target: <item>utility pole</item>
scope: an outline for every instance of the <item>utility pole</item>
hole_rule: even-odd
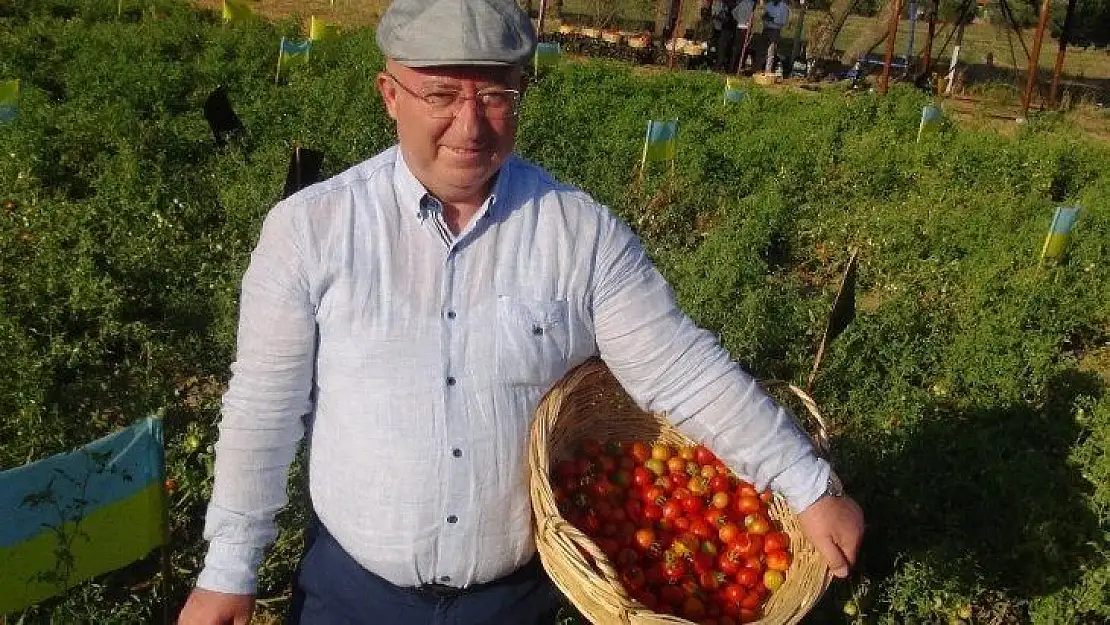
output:
[[[1077,0],[1069,0],[1061,33],[1059,40],[1059,46],[1054,68],[1050,92],[1049,103],[1050,107],[1055,108],[1058,104],[1058,89],[1059,79],[1065,59],[1069,33]]]
[[[891,15],[888,31],[884,64],[878,91],[881,94],[885,94],[888,89],[890,71],[897,34],[897,30],[901,15],[901,11],[902,5],[901,0],[889,0],[895,4],[895,9]]]
[[[1022,100],[1022,118],[1026,117],[1036,80],[1037,72],[1039,68],[1039,58],[1043,41],[1044,31],[1050,14],[1051,6],[1051,0],[1043,0],[1041,8],[1040,18],[1036,32],[1032,51],[1030,54],[1028,62],[1028,75],[1025,89]]]

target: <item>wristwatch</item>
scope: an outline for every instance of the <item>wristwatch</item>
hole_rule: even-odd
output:
[[[826,487],[822,497],[841,497],[845,495],[843,484],[836,472],[830,469],[830,471]]]

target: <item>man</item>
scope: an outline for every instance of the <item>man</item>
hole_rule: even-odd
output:
[[[777,48],[781,38],[781,30],[785,27],[789,17],[789,8],[788,3],[781,0],[768,0],[765,6],[763,17],[763,36],[765,45],[764,50],[765,73],[773,73],[777,54]]]
[[[388,60],[376,83],[396,127],[399,145],[277,204],[267,216],[243,282],[237,355],[220,425],[213,495],[204,532],[210,543],[204,569],[180,617],[181,624],[247,623],[253,608],[257,566],[275,533],[273,517],[285,504],[286,474],[302,432],[301,415],[311,414],[309,488],[318,523],[299,570],[290,622],[391,624],[478,623],[523,625],[548,622],[560,599],[537,562],[530,520],[526,443],[532,414],[543,393],[566,372],[596,354],[603,358],[634,397],[653,410],[668,410],[679,429],[709,446],[760,487],[772,483],[798,512],[803,529],[842,577],[853,562],[862,532],[862,515],[784,412],[772,403],[712,338],[688,320],[629,228],[588,196],[513,155],[522,65],[531,58],[536,38],[528,19],[511,0],[396,0],[382,17],[377,40]]]
[[[718,32],[716,43],[716,58],[714,62],[714,69],[727,71],[728,64],[731,58],[736,32],[736,25],[733,19],[732,11],[735,0],[723,0],[713,4],[715,27]]]
[[[732,10],[732,15],[736,24],[737,32],[732,55],[729,65],[729,71],[734,72],[743,70],[744,63],[751,52],[750,47],[751,28],[754,15],[755,0],[738,0]]]

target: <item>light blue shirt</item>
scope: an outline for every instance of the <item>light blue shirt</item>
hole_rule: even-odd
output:
[[[436,582],[461,586],[497,579],[533,557],[526,446],[533,412],[545,391],[575,366],[599,354],[642,408],[668,412],[680,431],[707,445],[758,487],[773,483],[796,511],[806,508],[824,492],[829,470],[794,424],[728,356],[711,334],[696,327],[676,306],[673,292],[651,263],[630,228],[580,190],[556,182],[545,171],[514,156],[500,170],[490,198],[457,238],[444,226],[439,204],[413,176],[396,147],[279,203],[269,212],[243,281],[237,352],[216,447],[215,483],[204,535],[211,542],[198,586],[223,592],[252,593],[264,548],[276,537],[274,515],[287,503],[286,476],[303,431],[301,416],[311,414],[310,493],[316,512],[335,539],[361,566],[400,586]]]

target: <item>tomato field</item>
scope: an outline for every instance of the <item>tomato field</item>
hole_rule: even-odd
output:
[[[615,61],[569,61],[532,80],[524,97],[517,151],[614,208],[633,225],[688,312],[756,376],[805,383],[849,249],[859,248],[857,315],[826,355],[811,393],[831,422],[835,465],[868,517],[860,563],[849,581],[833,583],[810,617],[812,623],[1103,623],[1110,617],[1110,144],[1088,137],[1065,116],[1043,112],[1001,133],[984,119],[942,120],[939,130],[915,142],[926,95],[897,85],[886,96],[835,89],[769,91],[745,81],[740,103],[723,102],[723,77],[707,72],[643,72]],[[395,137],[372,80],[383,64],[370,29],[353,29],[314,46],[310,63],[274,83],[279,39],[304,32],[301,20],[222,24],[218,14],[172,0],[137,5],[69,0],[15,0],[0,8],[0,79],[20,78],[19,118],[0,127],[0,469],[7,469],[81,445],[152,413],[164,416],[171,493],[172,571],[166,587],[170,605],[180,607],[201,566],[203,514],[211,486],[212,443],[234,348],[238,284],[266,212],[280,195],[294,145],[324,152],[323,174],[333,175],[391,145]],[[13,623],[134,623],[155,621],[163,594],[156,555],[147,560],[81,585],[7,620]],[[290,481],[293,505],[280,516],[281,534],[261,573],[261,613],[282,614],[307,512],[299,467]],[[675,168],[653,165],[641,181],[637,174],[647,119],[680,119]],[[224,86],[246,130],[218,149],[201,109],[216,87]],[[1055,206],[1083,207],[1063,262],[1041,263],[1038,256]]]

